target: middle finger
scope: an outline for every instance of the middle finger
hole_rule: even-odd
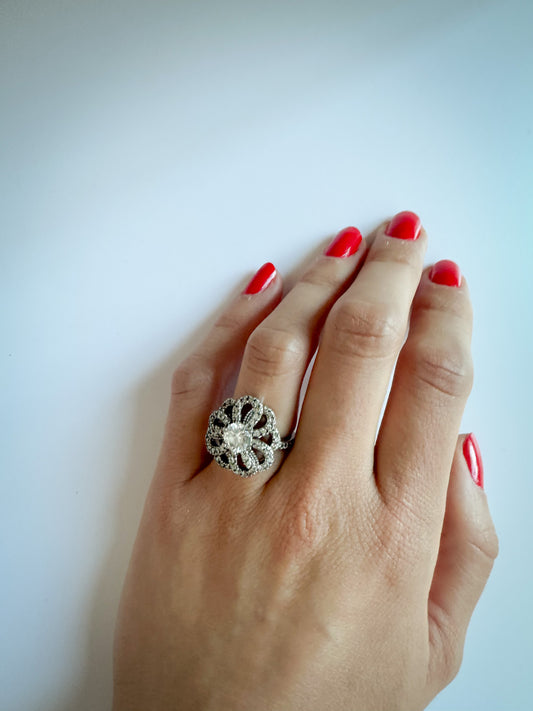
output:
[[[317,258],[314,263],[274,310],[260,323],[248,339],[238,379],[235,388],[234,399],[248,394],[257,397],[275,412],[276,424],[283,439],[293,432],[296,420],[300,390],[306,370],[315,350],[322,323],[332,305],[353,279],[365,254],[365,244],[357,228],[349,227],[341,231],[325,253]],[[249,486],[259,487],[273,475],[283,456],[282,452],[277,452],[273,465],[254,476]]]
[[[392,371],[407,329],[411,304],[421,276],[428,238],[415,213],[401,212],[379,228],[363,266],[354,282],[332,308],[325,323],[320,344],[303,405],[292,457],[312,458],[315,443],[320,443],[320,456],[325,456],[328,461],[354,453],[337,471],[344,471],[349,479],[358,476],[368,480],[372,477],[374,444],[380,415]],[[317,476],[328,476],[329,467],[314,467]]]

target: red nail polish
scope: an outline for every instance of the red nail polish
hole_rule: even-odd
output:
[[[436,284],[458,287],[461,285],[461,274],[459,266],[454,262],[450,260],[441,260],[433,266],[429,274],[429,279]]]
[[[324,254],[327,256],[345,258],[353,255],[358,249],[362,241],[362,237],[360,231],[355,227],[350,226],[341,230],[330,244]]]
[[[464,439],[463,449],[463,453],[472,478],[477,485],[482,488],[484,487],[484,473],[483,464],[478,442],[473,433],[471,433]]]
[[[421,228],[421,220],[415,213],[408,211],[404,211],[395,215],[389,224],[385,233],[385,234],[389,236],[406,240],[416,240],[419,236]]]
[[[245,294],[256,294],[266,289],[276,276],[276,268],[272,263],[268,262],[261,266],[249,283],[245,290],[242,292]]]

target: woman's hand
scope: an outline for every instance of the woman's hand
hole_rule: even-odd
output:
[[[482,465],[474,437],[458,436],[462,413],[473,382],[470,349],[472,314],[467,285],[451,262],[422,270],[427,237],[414,213],[401,213],[378,229],[370,248],[354,228],[346,228],[283,299],[280,275],[266,264],[242,293],[219,319],[201,346],[176,369],[163,445],[142,518],[122,596],[115,637],[114,710],[275,711],[361,711],[423,708],[455,676],[460,664],[467,625],[497,555],[498,545],[482,485]],[[282,438],[295,428],[302,379],[319,345],[291,451],[276,451],[274,466],[246,479],[218,466],[206,453],[205,436],[209,415],[228,396],[254,395],[274,410]],[[396,360],[397,364],[377,439],[378,422]]]

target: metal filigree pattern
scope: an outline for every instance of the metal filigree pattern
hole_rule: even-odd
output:
[[[282,442],[277,426],[274,411],[263,405],[260,399],[247,395],[236,400],[232,398],[227,398],[218,409],[211,413],[205,439],[207,448],[221,467],[230,469],[241,477],[249,477],[273,465],[275,450],[288,448],[293,444],[294,438]]]

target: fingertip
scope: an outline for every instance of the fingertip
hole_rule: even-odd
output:
[[[251,295],[255,295],[265,291],[276,282],[281,282],[281,278],[277,269],[272,262],[266,262],[258,269],[243,291],[242,294],[250,296]]]
[[[476,436],[471,431],[463,440],[462,448],[462,453],[472,479],[477,486],[484,489],[484,471],[483,462],[479,445]]]
[[[468,433],[462,433],[458,436],[451,468],[447,495],[446,510],[447,525],[451,526],[450,522],[454,521],[462,535],[473,535],[480,527],[484,530],[492,527],[492,523],[486,494],[484,490],[484,468],[480,448],[473,432]]]
[[[444,259],[437,262],[430,269],[428,276],[431,282],[443,286],[456,287],[454,288],[460,287],[462,278],[460,267],[457,263],[451,260]]]
[[[421,285],[425,288],[432,288],[434,292],[437,291],[447,293],[451,291],[456,292],[465,292],[467,296],[469,293],[468,281],[464,273],[459,264],[452,260],[448,259],[442,259],[426,266],[423,271],[421,279]],[[446,286],[453,287],[453,289],[438,289],[442,286]]]
[[[475,494],[476,491],[484,491],[485,478],[484,467],[480,446],[478,440],[473,432],[461,433],[458,437],[453,462],[451,474],[453,479],[461,479],[458,483],[463,490],[463,496]],[[450,483],[452,488],[453,483],[452,480]]]

